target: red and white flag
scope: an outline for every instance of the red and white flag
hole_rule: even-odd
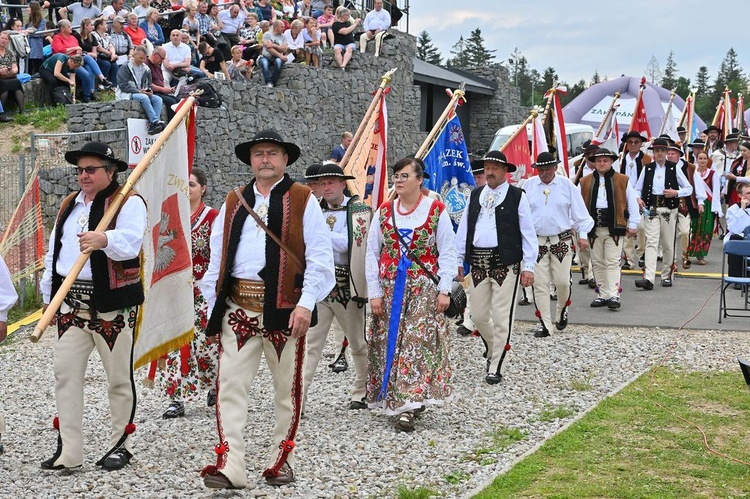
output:
[[[142,366],[190,342],[194,333],[194,309],[189,190],[189,172],[190,168],[189,151],[194,150],[188,138],[195,135],[188,129],[195,126],[195,106],[173,133],[137,183],[137,191],[145,200],[148,210],[148,222],[143,244],[142,272],[146,296],[144,304],[140,307],[137,321],[134,351],[134,367]]]
[[[650,139],[652,135],[649,125],[648,118],[642,98],[642,93],[639,93],[636,104],[633,117],[629,131],[635,131],[640,133],[644,137]]]
[[[542,122],[541,117],[537,114],[532,121],[531,155],[530,157],[532,165],[540,153],[544,152],[548,152],[548,148],[546,136]],[[536,169],[532,168],[530,175],[537,175]]]
[[[391,88],[387,88],[383,91],[374,111],[371,115],[362,134],[357,143],[349,147],[354,147],[344,168],[346,175],[354,176],[355,180],[348,182],[351,193],[359,196],[361,200],[373,209],[377,209],[387,198],[387,111],[385,97]]]
[[[516,166],[517,168],[516,172],[507,174],[507,181],[512,184],[522,184],[531,174],[531,166],[528,134],[525,126],[522,126],[517,135],[502,146],[500,151],[504,153],[508,162]]]

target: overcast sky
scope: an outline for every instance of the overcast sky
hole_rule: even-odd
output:
[[[581,79],[589,82],[596,69],[601,77],[642,76],[651,56],[655,55],[663,68],[670,50],[674,51],[679,76],[689,78],[693,84],[698,67],[707,66],[712,84],[722,60],[730,48],[734,47],[746,75],[750,70],[750,3],[746,0],[729,0],[710,2],[694,0],[630,0],[614,2],[610,0],[592,2],[545,0],[410,0],[409,32],[415,35],[425,29],[444,57],[450,57],[450,49],[462,34],[466,39],[472,30],[479,27],[489,49],[496,49],[497,61],[506,63],[516,46],[532,67],[542,73],[547,66],[553,66],[561,79],[572,85]],[[720,14],[726,12],[727,28],[721,29]]]

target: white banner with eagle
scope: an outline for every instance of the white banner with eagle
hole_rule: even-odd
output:
[[[192,341],[194,330],[194,311],[193,298],[189,191],[188,126],[194,126],[194,112],[188,119],[180,123],[137,184],[136,190],[145,199],[148,209],[148,225],[143,244],[143,277],[146,299],[139,312],[134,351],[134,367],[140,367]]]

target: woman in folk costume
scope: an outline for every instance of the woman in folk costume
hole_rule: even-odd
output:
[[[166,358],[164,369],[159,370],[158,382],[172,402],[163,414],[163,418],[177,418],[185,415],[184,402],[196,400],[199,394],[199,387],[208,391],[207,406],[215,405],[215,388],[217,373],[218,344],[214,342],[209,343],[205,334],[205,328],[207,324],[207,304],[199,288],[202,279],[207,269],[210,258],[210,235],[213,222],[218,214],[218,210],[205,205],[203,201],[207,188],[207,178],[205,172],[197,168],[192,168],[189,185],[189,194],[191,214],[191,232],[194,287],[195,319],[195,336],[191,343],[169,354]]]
[[[721,212],[720,189],[720,174],[710,167],[711,160],[706,152],[701,151],[696,157],[697,165],[697,172],[704,184],[707,198],[699,208],[700,216],[692,218],[691,225],[691,232],[692,236],[687,250],[689,256],[697,256],[697,265],[706,265],[705,257],[708,253],[715,226],[715,217],[720,216]]]
[[[732,163],[730,172],[724,174],[728,180],[727,185],[727,207],[731,206],[739,202],[739,194],[737,193],[736,186],[737,183],[750,183],[750,142],[745,141],[740,144],[739,151],[741,156]]]
[[[366,273],[370,302],[373,316],[368,334],[369,356],[369,371],[367,387],[367,401],[370,408],[382,407],[386,415],[397,416],[395,426],[398,431],[413,431],[415,415],[424,410],[427,405],[440,405],[452,394],[448,321],[443,313],[449,307],[451,286],[457,272],[454,234],[449,216],[442,202],[428,198],[421,186],[426,175],[422,160],[405,157],[393,167],[396,199],[383,204],[378,211],[379,223],[373,223],[368,234],[368,248],[366,260]],[[439,284],[435,286],[430,274],[439,278]]]

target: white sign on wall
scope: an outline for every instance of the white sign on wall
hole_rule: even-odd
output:
[[[154,143],[160,134],[148,135],[149,122],[145,119],[128,118],[127,120],[128,142],[128,162],[130,167],[134,168]]]

